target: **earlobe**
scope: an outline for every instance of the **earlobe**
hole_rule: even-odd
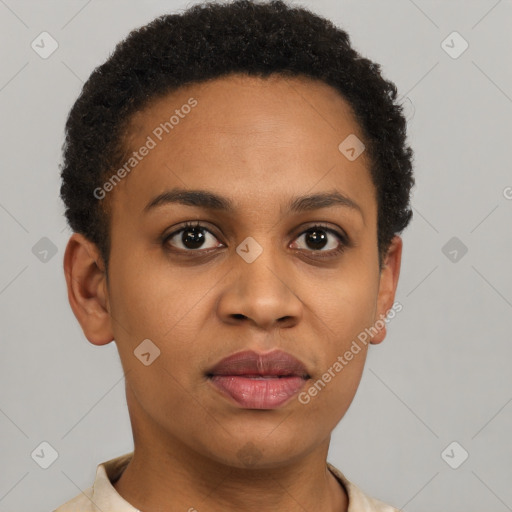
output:
[[[82,235],[78,233],[73,233],[68,242],[64,256],[64,269],[67,286],[69,303],[86,337],[92,344],[99,345],[107,344],[113,340],[106,282],[106,274],[101,256],[96,246]]]
[[[395,235],[392,240],[387,252],[380,275],[379,290],[377,304],[376,318],[374,320],[374,325],[378,332],[372,336],[371,343],[377,344],[383,341],[386,335],[386,326],[385,319],[389,310],[393,307],[400,272],[402,249],[403,243],[400,236]]]

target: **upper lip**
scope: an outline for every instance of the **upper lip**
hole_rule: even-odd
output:
[[[288,353],[281,350],[276,350],[266,353],[260,353],[250,350],[235,353],[223,359],[207,372],[207,376],[220,375],[227,375],[231,376],[236,375],[273,376],[299,376],[305,378],[310,378],[304,364],[300,361]]]

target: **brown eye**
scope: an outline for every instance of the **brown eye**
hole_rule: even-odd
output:
[[[170,245],[180,250],[187,252],[199,252],[198,249],[206,250],[216,248],[218,244],[208,248],[208,244],[217,239],[207,228],[198,223],[187,223],[186,225],[166,237],[163,241],[165,245]]]
[[[187,222],[184,226],[165,237],[162,242],[164,246],[170,246],[177,252],[187,253],[191,254],[196,253],[208,253],[219,247],[223,246],[208,228],[198,222]],[[294,249],[299,249],[311,253],[317,258],[325,258],[334,257],[343,252],[345,248],[349,245],[345,236],[333,229],[320,225],[316,225],[309,228],[300,235],[296,240],[304,239],[302,243],[294,242]]]
[[[303,243],[304,247],[297,246],[297,241],[294,248],[304,249],[314,253],[322,253],[321,257],[338,254],[342,252],[347,244],[344,236],[332,229],[322,226],[313,226],[301,234],[296,240],[303,238]]]

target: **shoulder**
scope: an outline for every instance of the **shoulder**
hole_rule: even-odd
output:
[[[399,512],[399,509],[393,507],[377,499],[367,495],[358,487],[347,479],[342,472],[329,463],[326,463],[329,469],[343,486],[346,490],[348,497],[348,512]]]
[[[94,504],[92,501],[93,487],[91,486],[80,494],[57,508],[52,512],[97,512],[98,508]]]
[[[93,485],[56,509],[52,512],[97,512],[101,511],[108,512],[139,512],[121,497],[114,488],[113,484],[124,470],[132,457],[133,452],[131,452],[102,463],[97,466],[95,479]]]

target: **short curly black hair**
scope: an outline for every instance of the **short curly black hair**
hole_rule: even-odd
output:
[[[236,73],[265,77],[271,74],[318,79],[334,87],[351,106],[362,131],[377,199],[379,268],[394,235],[401,232],[411,220],[410,191],[414,183],[412,164],[413,152],[406,142],[406,121],[399,103],[395,84],[381,77],[381,66],[362,56],[351,47],[349,35],[329,21],[301,7],[292,7],[279,0],[262,3],[246,0],[239,0],[226,4],[207,2],[194,5],[182,13],[163,15],[144,26],[133,31],[117,45],[107,60],[92,72],[67,118],[61,168],[62,183],[60,192],[69,226],[97,245],[107,270],[110,251],[110,221],[109,202],[96,198],[93,192],[121,165],[126,154],[125,139],[131,116],[157,98],[188,84],[198,83]]]

